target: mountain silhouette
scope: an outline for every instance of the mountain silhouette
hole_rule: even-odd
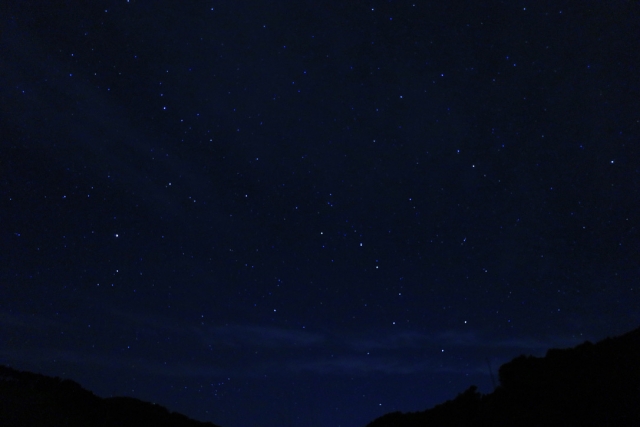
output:
[[[4,366],[0,366],[0,427],[28,426],[49,427],[67,426],[72,427],[138,427],[143,426],[190,427],[219,427],[211,423],[198,422],[178,413],[172,412],[161,406],[128,397],[99,398],[73,381],[24,371],[20,371]]]
[[[425,411],[410,413],[389,413],[369,423],[367,427],[538,427],[558,426],[567,427],[640,426],[640,328],[618,337],[605,339],[595,344],[587,342],[570,349],[550,349],[543,358],[522,355],[501,366],[499,370],[499,385],[491,394],[482,395],[474,385],[456,397]],[[129,397],[99,398],[73,381],[0,366],[0,427],[24,426],[115,427],[163,426],[180,427],[219,427],[213,424],[195,421],[181,414],[170,412],[164,407]]]
[[[503,427],[512,426],[526,427],[559,426],[567,427],[640,426],[640,328],[618,337],[605,339],[595,344],[587,342],[570,349],[550,349],[543,358],[522,355],[501,366],[499,370],[499,385],[491,394],[482,395],[474,385],[451,400],[425,411],[410,413],[389,413],[369,423],[367,427]]]

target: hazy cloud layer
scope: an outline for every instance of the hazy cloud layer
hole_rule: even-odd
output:
[[[560,348],[573,346],[585,340],[571,337],[520,337],[516,339],[489,336],[478,331],[462,331],[452,330],[431,334],[412,331],[387,332],[368,336],[332,335],[305,330],[253,324],[210,325],[205,322],[195,328],[191,322],[176,319],[172,323],[159,316],[117,310],[101,313],[109,327],[96,331],[86,325],[78,325],[70,319],[61,318],[55,321],[33,314],[22,314],[0,311],[0,325],[10,337],[10,330],[26,337],[36,324],[41,332],[45,331],[53,338],[45,343],[14,342],[10,340],[0,355],[5,361],[29,359],[36,364],[50,360],[94,367],[136,371],[140,373],[173,377],[256,376],[286,372],[293,375],[303,373],[366,375],[372,373],[395,375],[406,375],[424,373],[487,373],[488,360],[501,364],[521,354],[543,355],[548,348]],[[99,356],[92,350],[101,340],[102,334],[123,336],[122,346],[110,349],[111,356]],[[87,345],[84,350],[72,352],[64,350],[65,336],[86,337]],[[202,350],[196,354],[190,354],[178,359],[166,356],[187,344],[197,344]],[[148,343],[162,344],[167,351],[157,351],[152,354],[144,353]],[[242,369],[231,368],[238,359],[244,362]],[[32,351],[36,346],[42,350],[37,354]],[[474,354],[467,354],[469,348],[474,348]]]

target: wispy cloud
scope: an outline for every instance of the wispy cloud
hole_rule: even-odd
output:
[[[572,337],[560,336],[545,336],[541,338],[526,336],[507,338],[477,331],[463,331],[450,329],[446,331],[431,334],[406,331],[395,333],[379,334],[355,339],[350,342],[350,347],[357,350],[386,350],[391,351],[395,350],[425,348],[449,348],[453,347],[458,348],[472,347],[476,349],[501,349],[515,351],[537,351],[557,347],[567,347],[576,345],[583,341]]]
[[[320,346],[325,342],[325,338],[321,335],[299,330],[288,329],[270,326],[248,325],[229,325],[206,328],[197,328],[196,332],[200,337],[203,343],[207,345],[213,344],[217,345],[224,344],[232,346],[246,346],[260,348],[313,347]]]
[[[78,325],[71,319],[49,319],[43,316],[18,314],[0,311],[0,327],[24,337],[37,329],[57,338],[45,343],[14,342],[0,352],[0,357],[6,362],[23,360],[38,365],[55,361],[112,371],[118,370],[171,378],[186,377],[249,377],[266,375],[296,375],[304,372],[325,375],[367,375],[372,374],[407,375],[436,373],[469,374],[487,374],[487,357],[495,363],[503,363],[521,354],[543,355],[548,348],[570,347],[580,342],[573,338],[560,336],[542,337],[514,337],[496,336],[477,330],[450,330],[432,333],[405,330],[343,334],[256,324],[200,324],[182,319],[168,319],[164,316],[124,311],[112,311],[99,314],[110,328],[90,336],[86,325]],[[69,352],[60,337],[60,330],[66,331],[64,336],[86,337],[98,346],[106,333],[110,338],[104,342],[125,344],[120,347],[101,346],[100,350],[88,346]]]
[[[357,350],[376,350],[383,349],[390,350],[408,348],[417,348],[426,346],[433,342],[433,338],[425,334],[408,331],[403,331],[396,333],[378,334],[354,339],[348,342],[349,346]]]
[[[436,367],[432,362],[424,361],[419,363],[403,361],[401,358],[385,357],[377,357],[362,355],[346,355],[342,356],[319,358],[314,360],[294,361],[288,364],[288,369],[292,372],[309,372],[323,374],[330,374],[367,375],[373,373],[377,373],[398,375],[413,374],[423,372],[432,372]]]
[[[14,333],[19,333],[23,334],[35,330],[40,332],[53,330],[61,327],[65,325],[65,322],[61,319],[52,318],[37,314],[16,313],[4,310],[0,310],[0,328],[6,328]]]

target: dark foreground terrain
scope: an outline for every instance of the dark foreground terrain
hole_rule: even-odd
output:
[[[468,427],[537,426],[640,426],[640,328],[618,337],[606,339],[595,344],[586,342],[572,349],[550,349],[544,358],[521,356],[501,366],[499,370],[500,384],[493,393],[482,395],[473,386],[455,398],[426,411],[411,413],[398,412],[387,414],[369,423],[367,427],[439,427],[462,426]]]
[[[595,344],[586,342],[572,349],[550,349],[544,358],[521,356],[501,366],[499,370],[500,384],[493,393],[481,395],[474,385],[453,399],[424,412],[387,414],[369,423],[367,427],[466,427],[603,426],[640,426],[640,328],[619,337],[606,339]],[[218,427],[213,424],[194,421],[181,414],[171,412],[161,406],[127,397],[99,398],[75,382],[0,366],[0,426],[79,426],[86,427],[129,426]]]
[[[55,378],[33,373],[16,370],[0,365],[0,426],[5,427],[24,426],[53,427],[65,426],[72,427],[107,427],[116,426],[129,427],[155,426],[188,427],[218,427],[213,424],[199,422],[177,413],[171,413],[165,407],[127,397],[99,398],[73,381],[65,379]]]

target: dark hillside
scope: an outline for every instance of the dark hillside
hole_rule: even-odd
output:
[[[385,415],[371,422],[367,427],[393,427],[466,426],[470,427],[507,426],[640,426],[640,328],[618,337],[606,339],[595,344],[586,342],[572,349],[550,349],[544,358],[520,356],[501,366],[499,372],[500,384],[493,393],[482,395],[473,386],[453,399],[426,411],[406,414],[397,412]]]
[[[59,426],[80,427],[106,427],[115,426],[124,427],[155,426],[188,427],[218,427],[213,424],[199,422],[177,413],[171,413],[164,407],[129,397],[116,397],[103,399],[84,389],[74,381],[46,376],[17,370],[0,365],[0,426],[6,427],[21,426],[55,427]]]

